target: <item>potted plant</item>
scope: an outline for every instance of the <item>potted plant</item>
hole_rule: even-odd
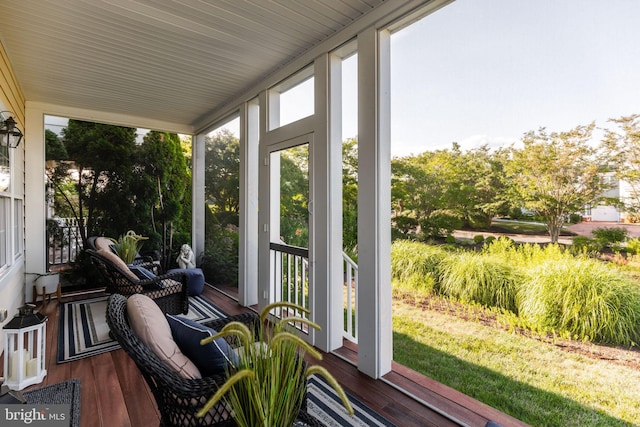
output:
[[[120,236],[117,240],[113,240],[115,244],[115,253],[127,264],[132,264],[139,252],[144,240],[149,238],[136,234],[133,230],[129,230],[126,234]]]
[[[284,317],[268,328],[264,325],[266,317],[274,308],[295,309],[309,314],[309,311],[295,304],[282,302],[269,305],[261,312],[258,331],[250,331],[246,325],[238,322],[230,322],[216,335],[200,341],[203,345],[221,337],[232,335],[238,337],[242,345],[238,350],[238,365],[229,369],[227,380],[208,401],[198,415],[203,416],[217,403],[224,398],[234,415],[234,420],[239,427],[267,426],[272,427],[290,427],[294,423],[306,396],[307,378],[313,374],[321,374],[337,392],[349,414],[353,415],[353,409],[342,388],[331,374],[324,368],[318,365],[310,365],[304,361],[304,353],[308,354],[319,360],[322,358],[321,354],[292,331],[292,323],[306,325],[315,329],[320,329],[317,324],[301,317]],[[259,343],[254,343],[255,337],[259,337]]]

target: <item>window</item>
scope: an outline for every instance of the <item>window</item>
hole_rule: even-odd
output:
[[[0,146],[0,193],[4,192],[8,192],[10,188],[11,174],[9,156],[9,148],[5,146]]]
[[[23,200],[17,198],[14,202],[14,211],[13,232],[14,244],[13,249],[14,259],[18,258],[22,254],[23,250]]]
[[[315,110],[313,67],[308,67],[300,72],[274,87],[269,92],[269,129],[273,130],[314,114]]]
[[[8,261],[7,257],[9,241],[8,240],[8,229],[10,221],[9,208],[11,198],[5,197],[0,197],[0,270],[4,269],[8,265]]]

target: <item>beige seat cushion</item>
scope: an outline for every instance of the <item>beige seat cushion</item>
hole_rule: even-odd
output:
[[[115,243],[107,237],[97,237],[94,242],[94,244],[96,248],[96,250],[102,250],[100,249],[110,250],[112,245]]]
[[[136,294],[129,297],[127,301],[127,310],[129,322],[133,331],[139,339],[153,351],[158,357],[161,360],[183,377],[191,379],[196,378],[201,378],[201,373],[189,358],[183,354],[173,339],[169,324],[164,314],[154,301],[150,298],[141,294]]]
[[[114,253],[108,249],[101,249],[96,253],[98,253],[118,267],[122,270],[134,281],[139,281],[139,279],[129,268],[125,262]]]

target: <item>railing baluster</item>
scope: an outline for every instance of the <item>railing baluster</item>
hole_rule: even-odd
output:
[[[272,279],[272,301],[286,301],[309,308],[309,274],[308,249],[275,243],[271,243],[270,247],[273,264],[274,275]],[[343,330],[343,338],[357,343],[357,329],[358,309],[357,305],[358,297],[358,265],[343,252],[343,278],[345,279],[344,306],[346,319]],[[277,260],[280,260],[280,265],[277,265]],[[278,314],[283,317],[283,312]],[[298,315],[303,313],[292,313]]]

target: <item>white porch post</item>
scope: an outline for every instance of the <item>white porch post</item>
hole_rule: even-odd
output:
[[[25,145],[25,164],[28,171],[25,175],[25,196],[24,201],[25,221],[24,225],[25,235],[25,272],[45,272],[46,267],[46,220],[45,187],[44,179],[45,169],[44,112],[37,108],[32,108],[31,103],[27,102],[26,106],[25,133],[28,137],[28,141]],[[33,300],[32,292],[33,282],[25,283],[25,301],[29,302]],[[34,275],[27,275],[27,280]]]
[[[391,208],[390,181],[390,93],[389,34],[385,32],[380,33],[374,28],[370,28],[358,35],[358,229],[358,254],[359,276],[358,309],[358,369],[373,378],[378,378],[390,371],[393,353],[392,340],[392,302],[390,260],[390,212]]]
[[[258,182],[259,160],[258,145],[259,139],[259,106],[257,100],[242,104],[240,111],[240,169],[239,242],[239,303],[244,306],[250,306],[258,303]]]
[[[271,116],[277,114],[278,109],[273,107],[273,112],[269,111],[271,107],[268,103],[268,99],[266,91],[262,91],[259,96],[260,113],[259,130],[260,141],[259,148],[259,182],[258,184],[260,201],[259,202],[260,208],[258,214],[258,297],[259,310],[269,304],[269,296],[271,279],[270,274],[270,248],[269,250],[271,232],[276,229],[276,224],[271,224],[271,212],[272,208],[269,195],[270,191],[271,172],[269,166],[269,156],[265,141],[265,137],[268,129],[268,119],[276,120]]]
[[[313,160],[314,200],[312,201],[313,213],[310,217],[314,233],[314,295],[312,311],[313,319],[323,328],[316,332],[314,344],[323,351],[331,351],[342,346],[343,314],[342,235],[342,156],[340,100],[341,96],[341,66],[339,58],[323,54],[315,62],[315,117],[317,125],[314,137]]]
[[[193,136],[192,155],[192,167],[193,171],[192,182],[193,189],[192,194],[192,248],[197,257],[204,252],[205,246],[205,204],[204,200],[205,188],[205,134],[201,133]]]

